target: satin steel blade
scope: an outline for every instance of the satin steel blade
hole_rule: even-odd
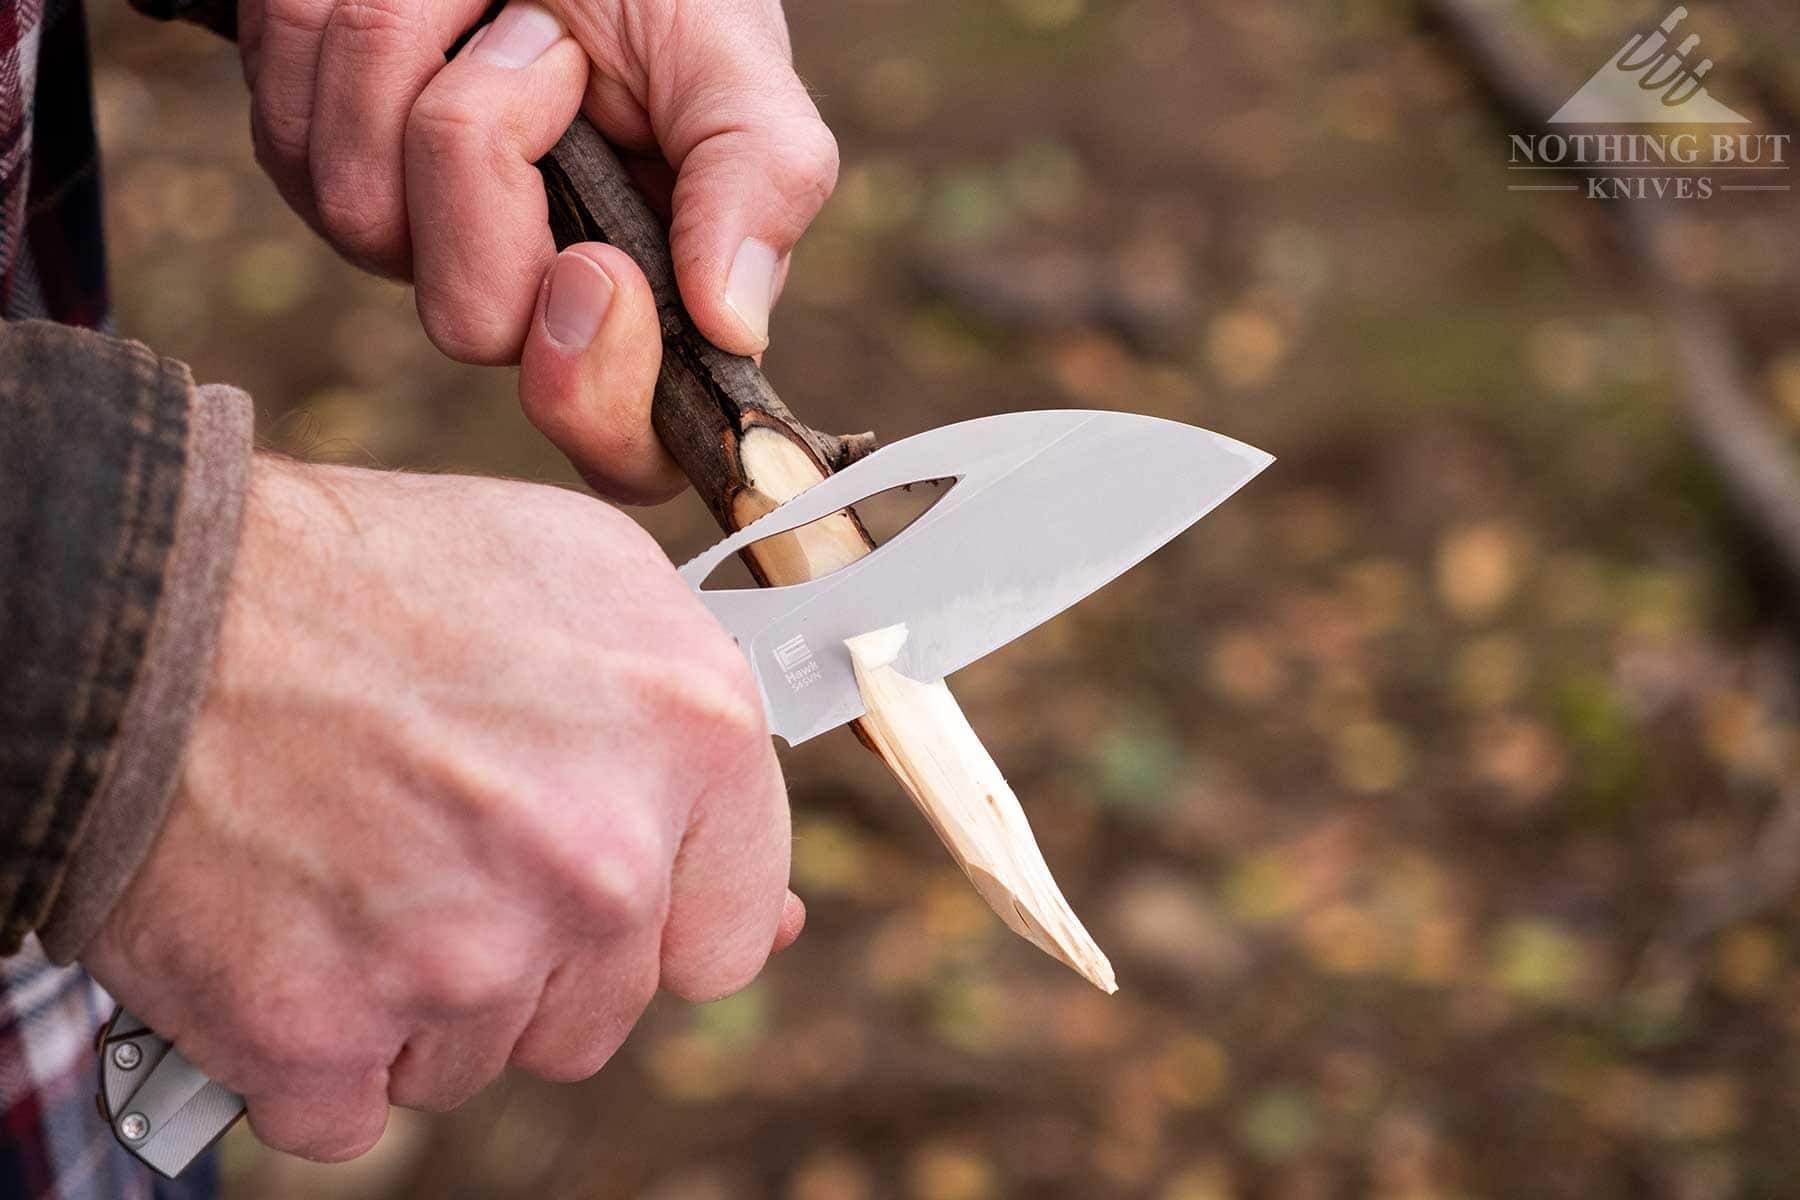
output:
[[[772,731],[795,745],[863,714],[845,639],[900,622],[910,633],[896,667],[919,681],[942,678],[1042,623],[1124,572],[1217,506],[1273,461],[1272,455],[1197,427],[1134,414],[1065,410],[1002,415],[947,426],[892,444],[819,484],[691,561],[681,572],[696,589],[726,556],[753,542],[792,529],[890,488],[932,478],[957,480],[940,501],[878,551],[818,581],[772,589],[699,590],[702,600],[742,646],[761,688]]]

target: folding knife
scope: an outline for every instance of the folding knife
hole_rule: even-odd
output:
[[[941,679],[1046,621],[1127,570],[1215,508],[1273,461],[1269,454],[1221,435],[1173,421],[1116,412],[1057,410],[991,416],[939,428],[889,445],[823,481],[712,547],[680,569],[681,574],[744,651],[758,682],[771,730],[793,746],[863,715],[863,709],[845,640],[902,621],[910,633],[895,667],[920,682]],[[243,1099],[207,1077],[143,1023],[121,1008],[101,1032],[101,1110],[124,1147],[159,1174],[174,1177],[243,1115]],[[902,532],[874,552],[823,578],[783,588],[706,590],[705,579],[730,555],[758,541],[792,530],[898,485],[952,479],[950,491]]]

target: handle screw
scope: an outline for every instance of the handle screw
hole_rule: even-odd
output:
[[[141,1113],[133,1112],[124,1116],[119,1123],[119,1132],[126,1140],[134,1142],[142,1140],[149,1131],[149,1123],[146,1117]]]
[[[114,1065],[121,1070],[128,1071],[135,1069],[142,1062],[142,1052],[137,1044],[130,1042],[123,1042],[114,1047],[112,1058]]]

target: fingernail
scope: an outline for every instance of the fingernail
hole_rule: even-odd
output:
[[[559,21],[547,10],[534,4],[514,2],[506,6],[471,51],[471,55],[475,60],[502,67],[517,68],[529,65],[563,37],[564,31]]]
[[[740,244],[730,267],[725,292],[725,301],[747,330],[762,346],[767,344],[777,262],[777,252],[770,246],[754,238],[748,238]]]
[[[583,349],[590,344],[598,331],[613,295],[614,285],[608,276],[588,258],[578,253],[566,252],[558,257],[551,273],[544,317],[545,330],[556,343],[572,349]]]

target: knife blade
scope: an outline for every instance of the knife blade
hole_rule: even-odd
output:
[[[896,667],[921,682],[943,678],[1036,627],[1123,573],[1211,511],[1274,460],[1267,453],[1220,434],[1172,421],[1129,413],[1055,409],[992,416],[941,427],[889,445],[819,483],[690,561],[680,573],[743,649],[758,682],[771,730],[793,746],[863,715],[846,639],[902,622],[910,632]],[[891,488],[937,478],[955,480],[947,494],[895,538],[829,576],[788,587],[706,590],[703,582],[726,557],[752,544],[809,523]]]

